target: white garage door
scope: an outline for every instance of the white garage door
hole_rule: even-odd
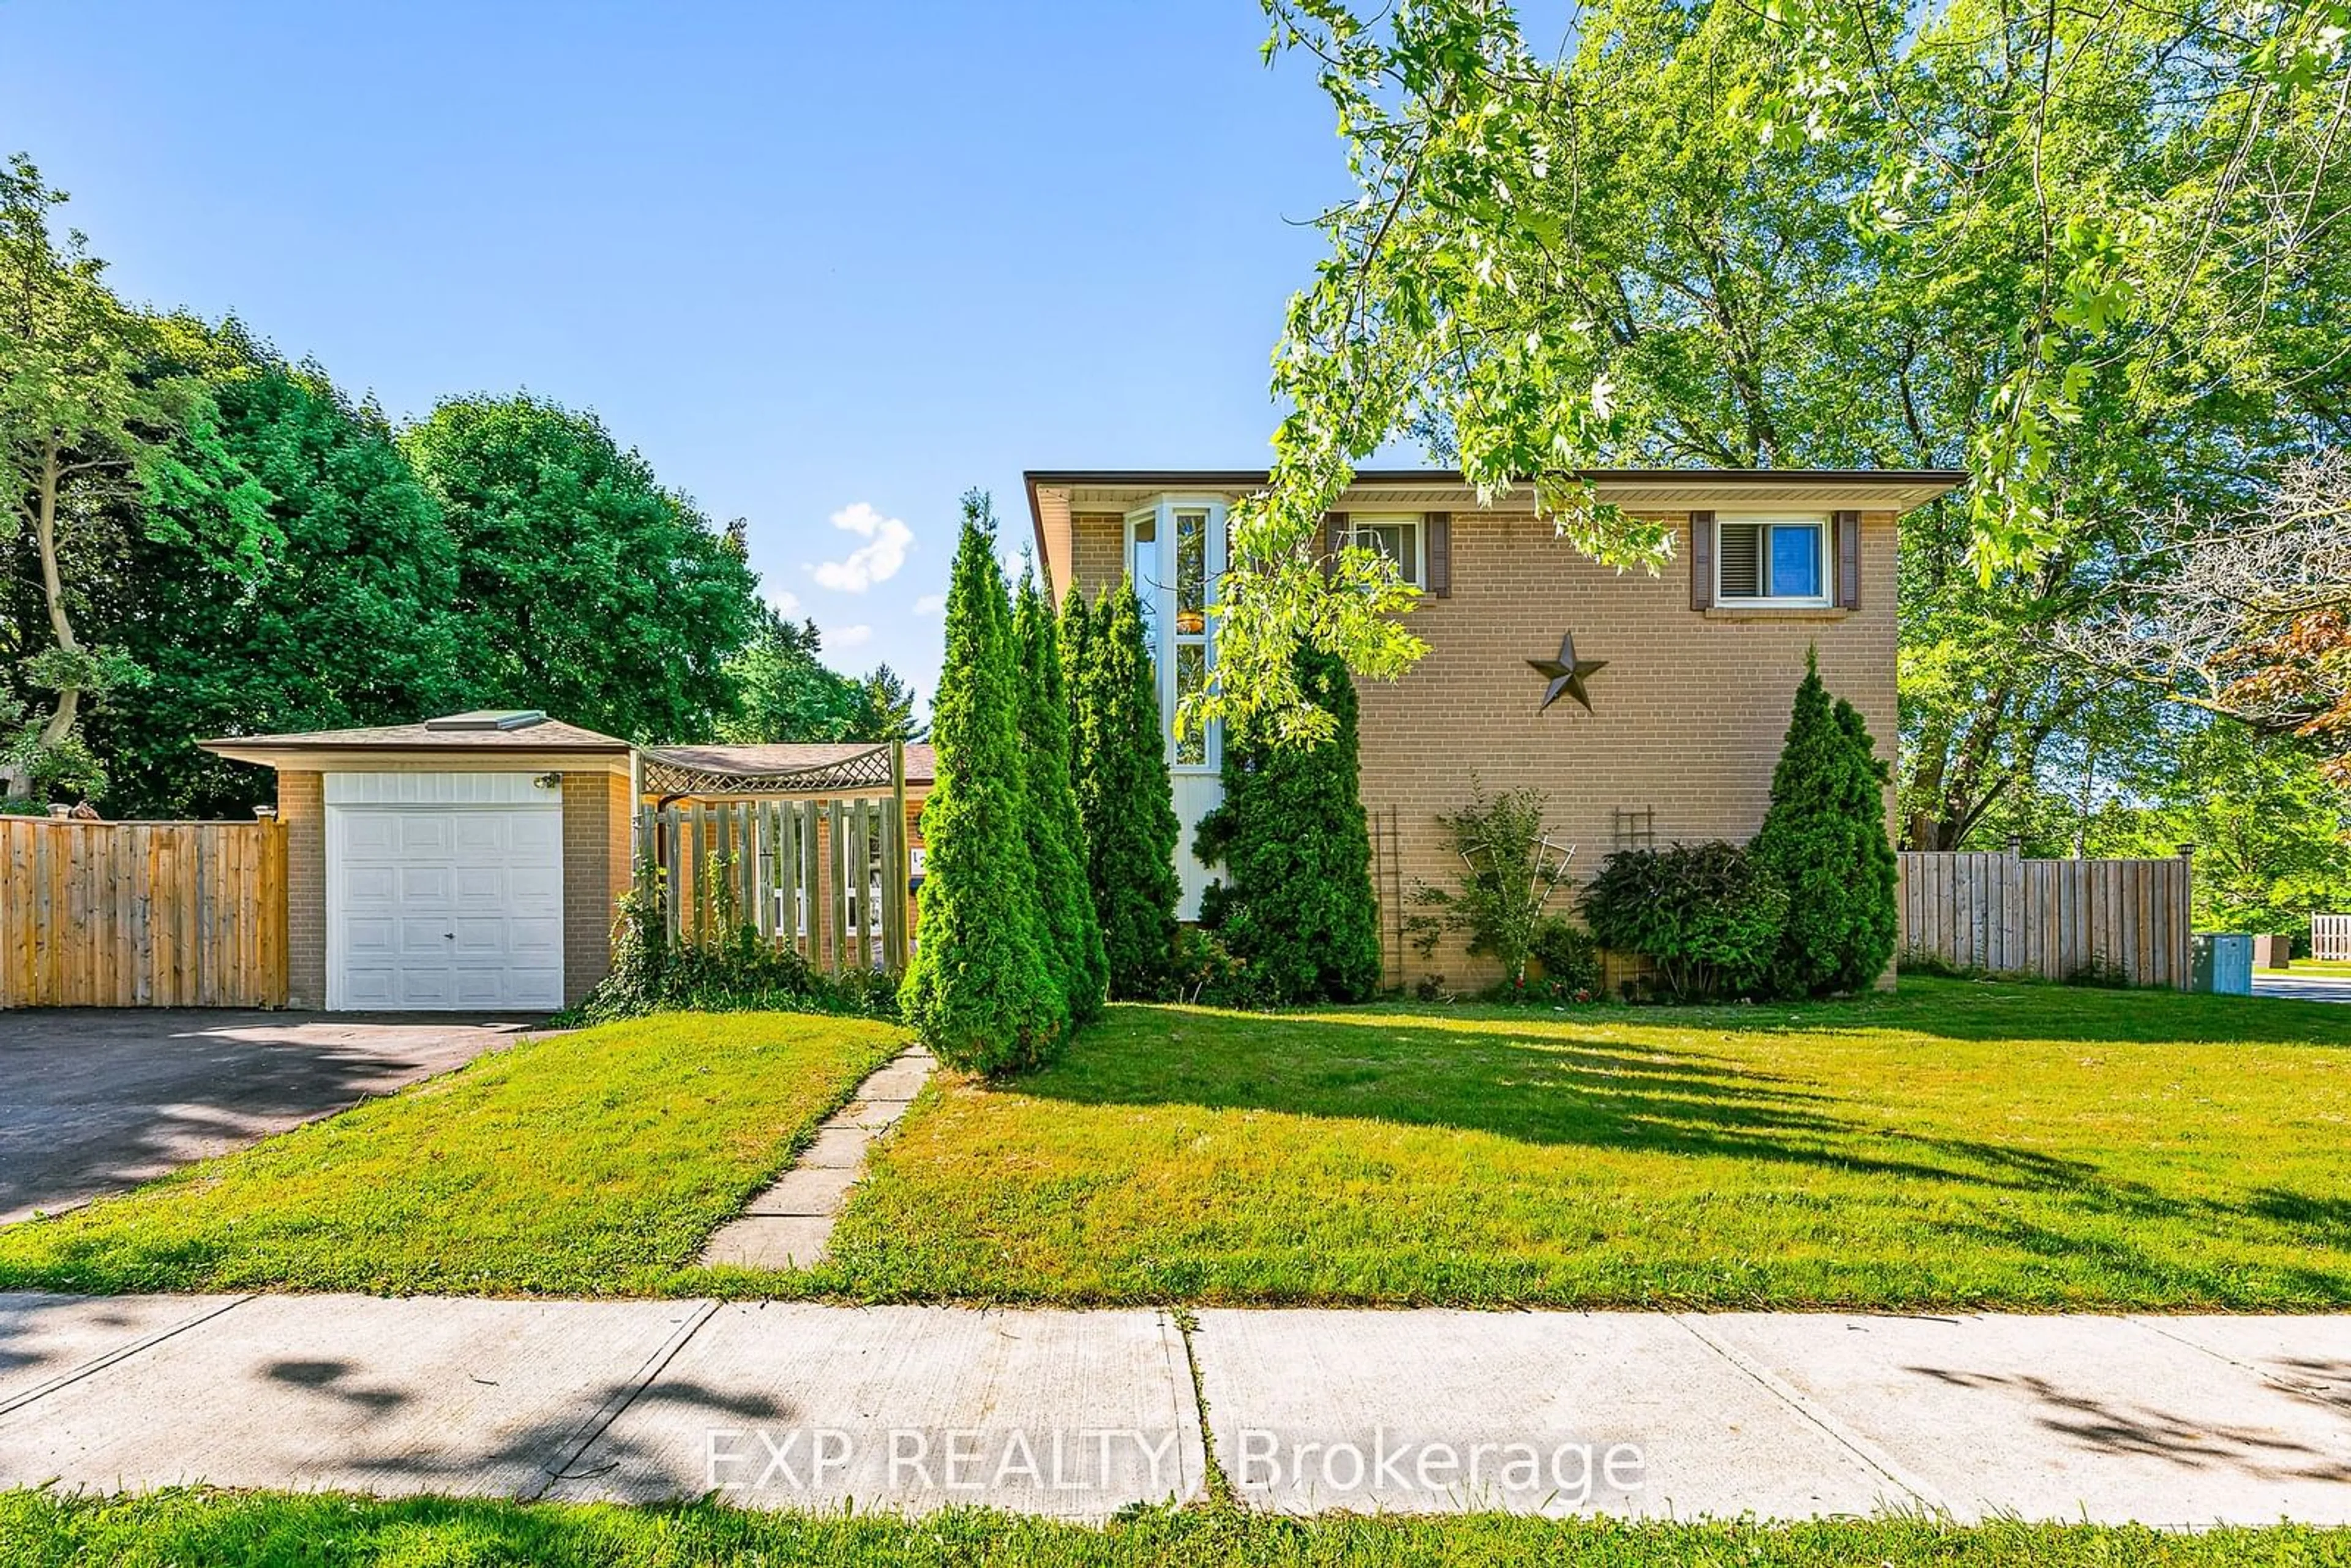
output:
[[[328,785],[328,1007],[338,1009],[547,1010],[563,1004],[561,816],[559,792],[538,789],[528,774],[329,774]]]

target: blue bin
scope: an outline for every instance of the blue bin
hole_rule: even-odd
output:
[[[2199,992],[2231,995],[2251,995],[2254,938],[2250,935],[2205,933],[2193,936],[2191,989]]]

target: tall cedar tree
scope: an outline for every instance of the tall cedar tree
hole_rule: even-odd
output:
[[[1803,996],[1859,989],[1876,981],[1893,954],[1896,908],[1893,852],[1886,832],[1883,790],[1886,768],[1874,757],[1865,726],[1850,705],[1832,700],[1818,674],[1816,659],[1809,655],[1771,791],[1771,805],[1752,845],[1756,861],[1777,876],[1790,896],[1789,915],[1769,985],[1779,995]]]
[[[1850,702],[1840,696],[1834,708],[1852,761],[1850,810],[1856,822],[1876,829],[1856,832],[1863,858],[1857,873],[1854,959],[1849,982],[1839,988],[1855,989],[1877,984],[1894,957],[1899,939],[1899,867],[1895,845],[1885,828],[1885,792],[1893,779],[1892,765],[1878,757],[1865,718]]]
[[[1212,885],[1202,907],[1202,924],[1215,927],[1272,1002],[1362,1001],[1377,988],[1382,964],[1366,817],[1360,799],[1356,695],[1342,659],[1302,646],[1296,662],[1300,690],[1333,720],[1331,737],[1312,745],[1278,739],[1264,720],[1248,719],[1228,728],[1222,764],[1223,802],[1202,819],[1195,841],[1196,855],[1207,865],[1224,862],[1230,883]]]
[[[1047,597],[1039,590],[1032,571],[1024,570],[1016,599],[1015,630],[1021,677],[1020,735],[1025,760],[1029,851],[1035,867],[1050,967],[1067,1002],[1073,1025],[1098,1017],[1107,992],[1107,955],[1084,868],[1083,833],[1070,773],[1070,708],[1056,624]]]
[[[975,490],[964,497],[964,522],[946,607],[945,664],[934,706],[935,787],[923,813],[928,870],[920,898],[917,946],[900,994],[904,1014],[938,1057],[951,1066],[994,1075],[1034,1066],[1050,1057],[1066,1032],[1068,1012],[1047,962],[1036,873],[1029,852],[1019,718],[1022,700],[1010,609],[995,551],[995,523],[987,497]]]
[[[1106,946],[1111,996],[1123,999],[1152,999],[1165,995],[1169,982],[1179,892],[1173,862],[1180,831],[1174,810],[1154,668],[1132,580],[1124,580],[1085,616],[1086,667],[1081,677],[1080,774],[1087,804],[1088,877]]]
[[[1081,868],[1087,868],[1091,891],[1091,846],[1100,829],[1101,796],[1092,761],[1093,749],[1090,737],[1095,732],[1094,684],[1091,679],[1092,618],[1082,592],[1073,582],[1065,599],[1059,625],[1059,643],[1067,695],[1071,780],[1080,825],[1079,847]]]

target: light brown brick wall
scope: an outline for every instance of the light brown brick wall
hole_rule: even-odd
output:
[[[1584,559],[1531,514],[1455,512],[1450,598],[1423,598],[1405,622],[1429,652],[1398,684],[1360,683],[1362,797],[1375,819],[1395,811],[1406,912],[1416,880],[1453,887],[1460,866],[1436,819],[1468,802],[1473,771],[1489,793],[1526,786],[1548,791],[1553,841],[1576,845],[1573,870],[1588,876],[1611,851],[1611,808],[1654,808],[1656,842],[1750,837],[1760,824],[1808,645],[1817,645],[1823,681],[1864,713],[1882,758],[1893,758],[1896,732],[1896,516],[1862,514],[1860,610],[1775,615],[1690,610],[1688,530],[1682,524],[1673,561],[1658,576],[1616,571]],[[1454,988],[1482,987],[1499,972],[1451,939],[1426,959],[1408,946],[1397,971],[1393,909],[1384,910],[1393,982],[1439,974]],[[1581,658],[1608,662],[1589,682],[1594,713],[1566,697],[1538,716],[1543,681],[1525,662],[1554,655],[1562,632],[1573,632]],[[1117,574],[1121,536],[1117,518],[1078,517],[1073,530],[1077,578],[1092,591]]]
[[[1090,514],[1072,517],[1072,559],[1074,578],[1092,603],[1106,588],[1115,585],[1123,574],[1124,528],[1123,516],[1115,514]]]
[[[1860,610],[1771,616],[1690,610],[1688,535],[1684,524],[1674,560],[1659,576],[1617,572],[1582,558],[1531,515],[1455,513],[1450,599],[1423,599],[1406,622],[1430,651],[1399,684],[1361,684],[1362,792],[1368,810],[1396,812],[1399,867],[1407,903],[1416,880],[1453,887],[1460,866],[1436,819],[1467,800],[1473,770],[1488,791],[1532,787],[1551,794],[1548,825],[1555,842],[1575,845],[1573,871],[1588,877],[1613,850],[1611,809],[1654,809],[1656,842],[1749,838],[1760,825],[1808,646],[1817,646],[1823,681],[1864,713],[1882,758],[1893,758],[1896,720],[1896,524],[1892,513],[1863,514]],[[1594,713],[1565,697],[1538,716],[1543,680],[1525,661],[1554,656],[1562,632],[1573,632],[1580,658],[1608,662],[1588,683]],[[1451,940],[1427,958],[1407,947],[1402,979],[1437,974],[1457,988],[1485,985],[1499,971]]]
[[[567,1006],[581,1001],[610,969],[611,933],[617,901],[628,889],[632,847],[632,826],[627,779],[601,771],[562,774],[562,841],[564,892],[564,994]]]
[[[326,1006],[326,869],[323,776],[316,771],[281,770],[277,776],[277,809],[286,831],[287,1007],[298,1009],[319,1009]]]

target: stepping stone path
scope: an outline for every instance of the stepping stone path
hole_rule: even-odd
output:
[[[823,1123],[798,1163],[747,1206],[743,1215],[715,1233],[700,1260],[703,1264],[768,1269],[807,1268],[825,1250],[834,1223],[860,1174],[871,1144],[897,1122],[936,1064],[925,1048],[916,1044],[891,1060],[863,1081],[852,1103]]]

